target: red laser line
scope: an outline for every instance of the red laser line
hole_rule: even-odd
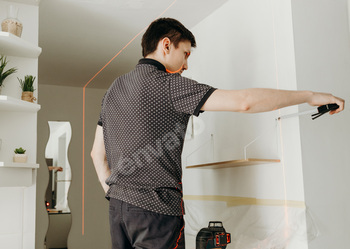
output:
[[[174,71],[169,71],[171,70],[166,69],[166,72],[173,74],[175,73],[179,73],[183,68],[183,66],[181,66],[178,70]]]
[[[85,177],[84,179],[85,171],[85,134],[85,86],[83,89],[83,151],[82,166],[83,164],[82,171],[82,177],[83,175],[82,182],[82,235],[84,235],[84,226],[85,228],[84,219],[85,216],[84,211],[84,196],[85,188],[84,190],[85,182]]]
[[[287,190],[286,175],[285,162],[284,157],[283,136],[282,122],[279,120],[280,133],[281,153],[281,159],[283,175],[284,193],[284,203],[285,221],[286,225],[284,233],[285,238],[288,242],[287,242],[289,245],[289,240],[288,241],[289,234],[288,230],[289,224],[288,206],[287,201]],[[278,68],[277,47],[276,37],[275,22],[275,18],[273,5],[272,0],[269,2],[271,3],[272,15],[272,25],[273,29],[274,47],[275,64],[276,76],[276,84],[277,84],[276,88],[279,89],[279,79]],[[281,111],[279,108],[278,113],[279,111],[279,116],[281,116]]]
[[[112,59],[105,64],[91,79],[87,82],[83,88],[83,135],[82,156],[82,206],[82,235],[84,235],[84,218],[85,202],[84,198],[85,198],[84,192],[85,180],[85,91],[86,87],[90,84],[92,80],[100,74],[116,57],[118,57],[121,52],[126,48],[143,32],[147,29],[149,25],[148,25],[144,28],[127,43],[116,55],[112,57]],[[177,0],[174,0],[161,14],[157,16],[154,20],[158,19],[161,16],[173,6]]]

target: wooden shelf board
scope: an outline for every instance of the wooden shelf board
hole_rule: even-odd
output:
[[[1,162],[0,160],[0,168],[33,168],[31,169],[39,168],[39,164],[31,163],[22,163],[6,162]]]
[[[218,162],[196,165],[187,166],[186,168],[189,169],[197,168],[204,169],[218,169],[235,167],[248,166],[264,164],[280,163],[280,159],[261,159],[247,158],[249,159],[234,160]]]
[[[2,54],[10,56],[27,57],[32,58],[38,58],[42,50],[41,48],[29,42],[24,40],[21,38],[7,32],[0,32],[0,54]]]
[[[37,104],[33,103],[32,103],[18,99],[4,95],[0,95],[0,111],[14,111],[19,112],[23,111],[36,112],[40,110],[41,106]]]

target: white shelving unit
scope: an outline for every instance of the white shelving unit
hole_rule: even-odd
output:
[[[42,49],[37,46],[38,40],[37,34],[38,28],[37,17],[38,19],[38,5],[39,1],[33,0],[8,0],[4,1],[0,0],[0,8],[5,9],[10,4],[17,5],[20,9],[18,18],[23,24],[25,31],[21,38],[6,32],[0,32],[0,54],[6,56],[9,63],[5,69],[15,67],[18,69],[16,73],[5,79],[5,85],[0,96],[0,195],[1,202],[0,209],[0,248],[18,248],[35,249],[36,195],[37,170],[39,166],[36,162],[37,132],[37,113],[41,107],[37,104],[20,100],[20,93],[19,84],[16,77],[21,78],[26,75],[34,75],[38,80],[38,58],[41,53]],[[12,161],[15,148],[25,148],[28,156],[28,163],[13,163]],[[6,19],[5,12],[0,12],[0,20]],[[38,89],[36,80],[34,89]]]
[[[29,138],[36,142],[36,135],[34,138],[32,134],[36,134],[36,113],[40,110],[41,106],[37,104],[21,100],[10,96],[0,95],[0,114],[2,118],[0,121],[0,126],[1,130],[8,130],[6,134],[0,133],[1,143],[5,143],[1,140],[9,141],[14,140],[22,140],[24,137],[23,141],[18,141],[19,144],[24,143],[25,138]],[[37,173],[31,169],[39,169],[39,165],[35,163],[14,163],[9,161],[9,155],[5,158],[4,154],[12,153],[13,148],[7,148],[6,152],[1,154],[2,158],[0,156],[0,187],[29,187],[33,182],[33,174]],[[22,58],[33,58],[37,64],[37,59],[41,52],[41,48],[38,47],[20,38],[6,32],[0,32],[0,53],[9,56],[17,56],[19,60]],[[34,126],[28,125],[25,132],[15,129],[17,123],[24,123],[27,122],[35,122]],[[12,144],[8,142],[5,144],[1,144],[1,147],[7,147],[7,144]],[[18,115],[13,115],[13,113],[21,113]],[[30,144],[27,141],[26,144]]]

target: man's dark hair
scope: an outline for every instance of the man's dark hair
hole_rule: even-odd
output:
[[[142,38],[142,55],[145,57],[156,50],[159,41],[166,37],[168,37],[173,44],[174,44],[177,49],[179,42],[183,41],[187,41],[191,42],[191,47],[196,47],[196,43],[195,38],[191,31],[188,30],[183,24],[176,20],[171,18],[159,18],[151,23]]]

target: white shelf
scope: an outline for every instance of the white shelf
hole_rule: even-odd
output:
[[[36,169],[40,167],[39,166],[38,164],[24,163],[2,162],[0,162],[0,187],[29,187],[35,184],[36,174]]]
[[[12,2],[13,2],[25,4],[38,6],[40,4],[40,0],[7,0],[5,1]]]
[[[11,56],[25,57],[34,58],[38,58],[42,50],[41,48],[29,42],[24,40],[21,38],[7,32],[0,32],[0,54]]]
[[[22,163],[6,162],[1,162],[0,160],[0,168],[26,168],[35,169],[39,168],[39,164],[31,163]]]
[[[0,111],[4,111],[21,112],[25,111],[28,112],[37,112],[40,110],[41,106],[37,104],[26,101],[25,101],[11,97],[4,95],[0,95]]]

